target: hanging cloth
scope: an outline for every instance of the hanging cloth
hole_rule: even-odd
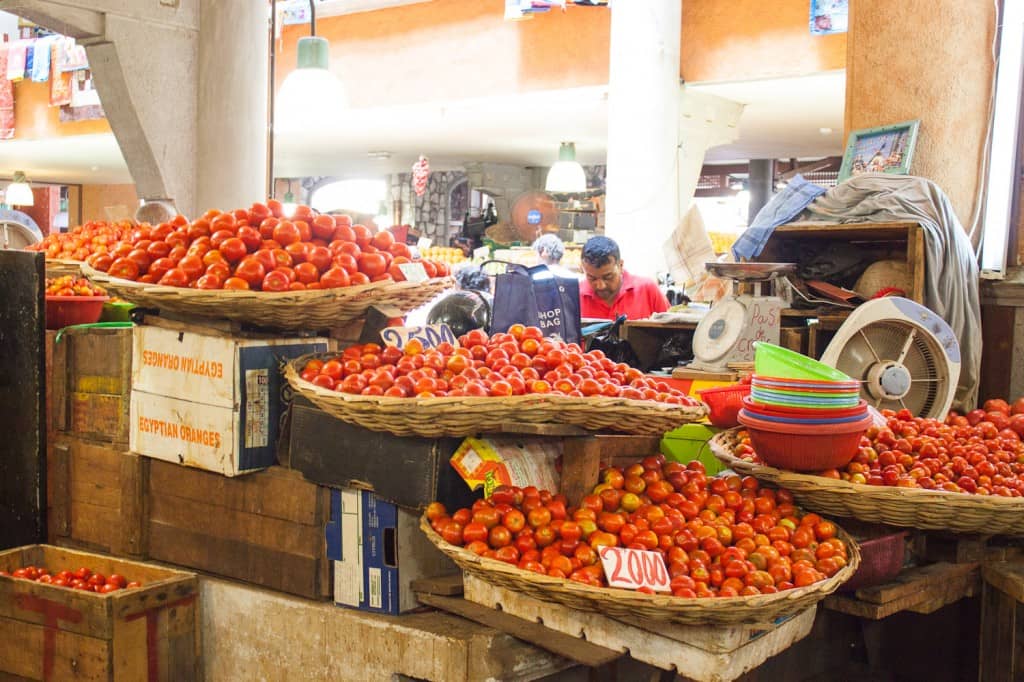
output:
[[[11,44],[8,51],[8,58],[6,72],[6,80],[13,82],[21,81],[24,77],[26,56],[28,41],[20,40]]]
[[[59,64],[66,40],[65,38],[56,38],[51,46],[51,79],[49,105],[54,106],[61,106],[70,104],[72,95],[71,86],[71,72],[60,72]]]
[[[50,74],[51,54],[52,46],[54,39],[51,35],[37,40],[34,48],[32,68],[29,70],[31,81],[44,83],[48,81]]]
[[[0,74],[4,74],[0,79],[0,139],[10,139],[14,137],[15,128],[13,83],[5,77],[8,60],[9,50],[8,46],[0,44]]]

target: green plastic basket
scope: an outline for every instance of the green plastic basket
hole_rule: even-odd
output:
[[[835,369],[804,355],[776,345],[765,342],[755,342],[755,371],[757,375],[796,379],[834,381],[850,381],[851,377]]]

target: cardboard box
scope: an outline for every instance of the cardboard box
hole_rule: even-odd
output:
[[[326,529],[327,555],[334,562],[334,600],[336,604],[368,611],[397,615],[419,606],[410,585],[413,580],[458,572],[456,565],[434,546],[420,531],[418,516],[382,500],[369,491],[346,489],[331,491],[331,520]]]
[[[279,366],[281,362],[309,353],[326,352],[328,341],[322,338],[255,339],[218,335],[201,335],[182,329],[147,326],[135,328],[132,377],[130,447],[132,451],[154,458],[209,470],[230,476],[265,468],[276,463],[276,445],[282,408],[281,389],[284,383]]]
[[[333,488],[356,487],[373,490],[381,499],[418,511],[436,499],[453,509],[470,504],[481,495],[470,491],[448,461],[461,441],[453,438],[439,438],[402,437],[370,430],[344,422],[322,411],[296,395],[291,407],[290,442],[290,466],[301,472],[306,479]]]

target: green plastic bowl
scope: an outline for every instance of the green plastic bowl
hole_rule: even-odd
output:
[[[122,300],[117,302],[106,302],[103,307],[99,321],[104,322],[130,322],[130,312],[136,305]]]
[[[776,345],[765,342],[755,342],[755,373],[760,375],[794,379],[834,381],[852,381],[851,377],[835,369],[804,355]]]

